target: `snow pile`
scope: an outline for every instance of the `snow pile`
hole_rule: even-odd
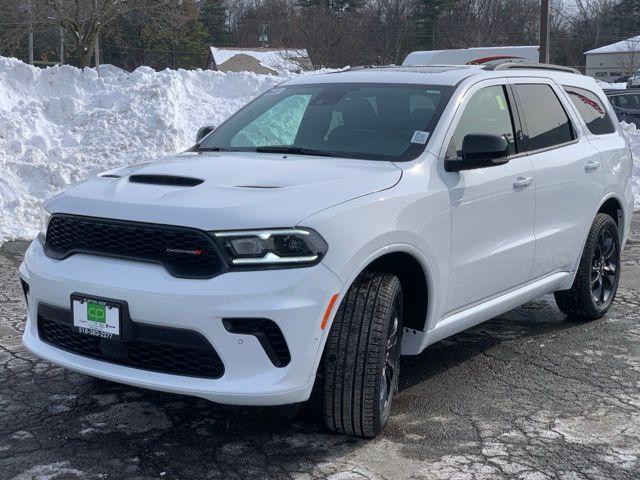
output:
[[[93,68],[83,70],[68,66],[40,69],[32,67],[18,60],[0,57],[0,216],[0,244],[6,240],[32,237],[37,233],[42,201],[61,191],[64,187],[95,173],[117,167],[155,159],[163,155],[183,150],[192,145],[198,128],[204,125],[217,125],[255,96],[283,81],[283,77],[246,73],[225,73],[210,71],[156,71],[143,66],[130,73],[109,65],[101,66],[101,78]]]
[[[632,187],[634,199],[634,207],[636,210],[640,209],[640,132],[635,125],[624,122],[620,123],[631,147],[633,158],[633,170]]]
[[[226,47],[222,48],[210,47],[211,54],[218,68],[224,71],[228,70],[229,66],[224,64],[228,61],[235,58],[250,57],[254,59],[264,68],[271,70],[280,74],[288,72],[298,72],[309,69],[311,63],[306,49],[280,49],[264,48],[258,49],[236,48],[230,48]]]
[[[627,84],[626,82],[620,83],[610,83],[601,81],[596,79],[597,82],[600,87],[604,90],[623,90],[627,89]]]

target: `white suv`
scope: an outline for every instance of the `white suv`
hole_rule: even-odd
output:
[[[296,78],[266,92],[216,129],[203,129],[194,148],[167,160],[106,172],[76,185],[49,201],[41,235],[29,247],[20,271],[29,309],[23,344],[36,355],[73,370],[122,383],[191,395],[227,404],[276,405],[306,401],[316,384],[324,396],[324,416],[329,429],[372,438],[385,427],[398,380],[400,354],[415,355],[436,342],[552,291],[562,312],[585,320],[603,316],[614,299],[620,274],[620,253],[628,235],[632,215],[631,156],[610,105],[594,80],[559,67],[513,64],[491,68],[474,66],[370,68]]]

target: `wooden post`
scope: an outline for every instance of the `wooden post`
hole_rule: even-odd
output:
[[[29,27],[28,40],[28,61],[30,65],[34,65],[34,36],[33,31],[31,26]]]
[[[65,61],[64,42],[64,30],[61,26],[59,29],[60,39],[60,44],[59,61],[61,65],[64,65]]]
[[[95,44],[95,49],[94,53],[95,57],[95,64],[98,75],[99,75],[100,71],[100,55],[99,46],[100,48],[99,39],[99,35],[100,34],[96,35]]]

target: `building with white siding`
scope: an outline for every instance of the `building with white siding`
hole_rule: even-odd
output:
[[[612,82],[621,77],[630,75],[640,68],[640,35],[632,38],[598,48],[585,52],[586,58],[586,75],[608,82]]]

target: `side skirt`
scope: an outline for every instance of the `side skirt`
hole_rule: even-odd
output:
[[[428,332],[417,331],[410,329],[405,329],[402,344],[402,355],[418,355],[428,346],[450,336],[470,328],[515,308],[527,302],[554,291],[568,288],[576,272],[558,272],[527,284],[517,289],[468,308],[445,317],[432,329]]]

